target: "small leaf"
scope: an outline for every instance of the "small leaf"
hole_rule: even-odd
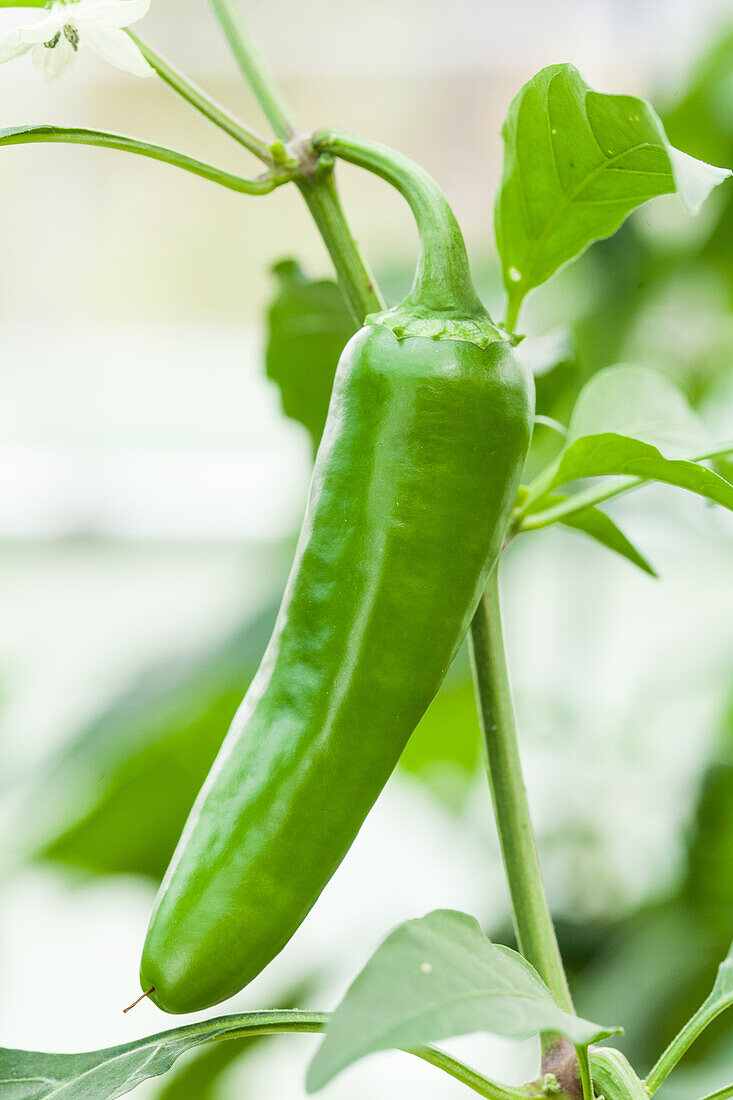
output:
[[[336,367],[343,347],[356,329],[340,288],[330,280],[310,280],[294,260],[286,260],[276,265],[272,270],[279,282],[279,291],[269,309],[266,360],[267,374],[279,387],[285,415],[303,424],[311,435],[314,452],[317,447],[325,424]]]
[[[570,514],[560,521],[566,526],[583,532],[593,538],[602,545],[618,553],[653,577],[659,576],[650,563],[630,541],[611,518],[597,507],[589,507]],[[547,507],[572,499],[562,494],[552,494],[544,500]]]
[[[581,1046],[611,1035],[618,1029],[601,1027],[562,1011],[533,968],[515,951],[490,943],[474,918],[456,911],[440,910],[401,925],[386,938],[352,984],[331,1019],[327,1033],[309,1069],[305,1083],[309,1093],[319,1090],[349,1065],[371,1053],[392,1048],[409,1049],[441,1038],[482,1031],[514,1038],[527,1037],[542,1031],[559,1032]]]
[[[559,457],[539,475],[521,507],[525,516],[533,516],[527,527],[543,526],[559,520],[577,525],[570,519],[578,514],[548,499],[552,490],[577,479],[618,475],[664,482],[692,491],[728,508],[733,507],[733,486],[725,478],[686,456],[717,453],[708,433],[681,390],[673,381],[659,372],[633,366],[619,365],[600,371],[585,385],[578,398],[570,419],[567,442]],[[626,485],[619,483],[618,491],[634,486],[632,481]],[[722,445],[717,451],[724,453],[728,448]]]
[[[511,315],[515,315],[523,298],[594,241],[612,235],[634,208],[656,196],[676,191],[688,209],[695,211],[713,187],[730,174],[727,170],[715,168],[671,148],[657,114],[646,102],[631,96],[602,94],[592,90],[573,66],[565,64],[549,66],[528,80],[513,101],[503,128],[504,169],[496,206],[496,234]]]
[[[580,437],[566,449],[561,458],[551,488],[556,487],[581,478],[620,475],[658,481],[691,491],[733,511],[733,484],[703,465],[687,460],[665,458],[655,446],[614,432]]]
[[[0,1048],[0,1093],[8,1100],[42,1100],[63,1096],[63,1100],[113,1100],[131,1091],[144,1081],[166,1073],[181,1055],[198,1045],[219,1039],[241,1038],[284,1033],[309,1033],[322,1031],[326,1018],[324,1014],[292,1011],[246,1013],[188,1025],[119,1046],[82,1054],[52,1054]]]

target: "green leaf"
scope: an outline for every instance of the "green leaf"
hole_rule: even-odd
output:
[[[354,323],[341,290],[334,281],[309,279],[293,259],[279,262],[273,269],[280,288],[268,312],[268,339],[266,355],[267,374],[279,387],[285,414],[303,424],[311,435],[314,452],[318,445],[326,419],[334,376],[341,351],[355,330]]]
[[[63,1100],[113,1100],[129,1092],[146,1080],[166,1073],[183,1053],[201,1044],[215,1040],[288,1033],[311,1033],[321,1031],[327,1018],[324,1014],[292,1011],[246,1013],[188,1025],[119,1046],[82,1054],[52,1054],[0,1048],[0,1091],[5,1100],[40,1100],[63,1096]]]
[[[559,1032],[581,1046],[611,1035],[618,1029],[601,1027],[562,1011],[534,969],[516,952],[488,941],[475,919],[457,911],[439,910],[401,925],[386,938],[352,984],[330,1020],[326,1036],[309,1069],[305,1084],[310,1093],[323,1087],[347,1066],[371,1053],[392,1048],[408,1049],[441,1038],[482,1031],[513,1038],[527,1037],[542,1031]]]
[[[710,469],[693,461],[665,458],[656,446],[626,436],[608,432],[579,438],[569,446],[560,459],[552,484],[553,488],[581,478],[619,475],[662,482],[696,493],[733,511],[733,485]]]
[[[496,206],[496,233],[511,317],[515,317],[522,299],[595,240],[612,235],[634,208],[658,195],[676,191],[689,211],[695,212],[713,187],[730,174],[671,148],[659,118],[649,104],[632,96],[599,94],[590,88],[572,65],[564,64],[546,67],[526,83],[511,104],[503,130],[504,168]]]
[[[711,456],[731,450],[726,444],[716,447],[680,388],[663,374],[643,368],[622,365],[608,368],[595,375],[581,391],[571,416],[566,445],[562,452],[533,482],[518,505],[521,530],[537,529],[555,522],[571,523],[587,507],[653,479],[692,491],[726,507],[733,508],[733,486],[726,479],[700,463],[699,455]],[[553,489],[586,477],[615,477],[622,479],[561,500],[551,497]],[[696,460],[682,457],[697,453]]]
[[[585,533],[607,548],[616,552],[653,577],[658,576],[652,565],[630,541],[611,518],[598,508],[589,507],[568,515],[560,521],[567,526]],[[560,494],[553,494],[545,499],[548,505],[565,502],[573,498]]]

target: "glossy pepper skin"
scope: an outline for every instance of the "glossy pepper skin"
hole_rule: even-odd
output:
[[[528,446],[532,415],[531,381],[506,342],[497,341],[482,349],[471,342],[411,337],[401,340],[381,324],[366,324],[343,351],[295,559],[271,642],[189,819],[157,899],[142,958],[141,981],[159,1007],[175,1014],[203,1009],[233,995],[255,977],[287,943],[342,860],[393,769],[409,737],[437,691],[460,644],[501,547]]]

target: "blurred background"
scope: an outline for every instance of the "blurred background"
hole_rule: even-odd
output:
[[[296,189],[283,188],[265,199],[238,196],[161,164],[100,150],[29,145],[0,152],[0,828],[4,837],[0,895],[0,1044],[60,1052],[113,1045],[178,1024],[145,1002],[126,1017],[120,1009],[136,996],[138,959],[152,900],[188,809],[264,648],[285,579],[307,492],[313,445],[305,428],[284,416],[277,387],[266,375],[266,309],[297,309],[297,285],[273,262],[295,256],[309,277],[331,278],[330,265]],[[654,487],[616,503],[613,513],[662,574],[656,581],[574,532],[549,530],[518,541],[505,563],[506,621],[527,777],[550,896],[580,1013],[628,1029],[619,1045],[643,1072],[707,992],[733,932],[733,546],[731,518],[685,494]],[[513,94],[541,66],[569,59],[597,89],[649,97],[678,148],[718,165],[733,165],[733,24],[725,0],[616,0],[419,3],[415,0],[246,0],[244,15],[308,129],[331,123],[398,146],[437,176],[464,227],[478,283],[495,316],[503,309],[490,217],[500,170],[500,127]],[[291,944],[257,981],[220,1011],[286,1006],[331,1008],[377,941],[395,923],[443,906],[476,914],[492,937],[512,943],[508,904],[482,767],[466,655],[462,653],[345,862]],[[536,336],[570,324],[574,337],[565,360],[537,380],[541,411],[563,420],[585,378],[615,361],[652,366],[679,380],[718,439],[733,436],[733,191],[720,187],[695,221],[672,199],[657,200],[534,295],[521,326]],[[52,122],[128,132],[247,173],[245,154],[155,80],[138,81],[83,53],[67,78],[44,86],[26,58],[0,68],[0,126]],[[135,1096],[175,1100],[299,1100],[311,1039],[293,1037],[257,1043],[229,1042],[187,1056],[167,1078],[141,1086]],[[206,5],[188,0],[156,0],[139,33],[217,97],[263,127]],[[409,284],[416,236],[403,202],[365,174],[339,168],[343,201],[370,261],[392,299]],[[333,1100],[460,1097],[463,1087],[405,1056],[386,1054],[351,1069],[323,1093]],[[733,1040],[725,1017],[701,1040],[659,1096],[691,1100],[733,1077]],[[537,1047],[478,1036],[451,1045],[493,1075],[518,1083],[536,1072]],[[297,369],[299,351],[270,342],[270,374]],[[320,288],[336,329],[334,349],[349,333],[333,288]]]

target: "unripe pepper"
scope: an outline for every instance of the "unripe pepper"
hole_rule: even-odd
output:
[[[529,442],[532,416],[531,380],[512,352],[511,341],[488,319],[471,286],[462,238],[444,199],[430,179],[390,154],[390,163],[366,163],[373,149],[329,132],[322,146],[371,168],[401,188],[416,212],[424,249],[412,292],[400,307],[371,317],[346,346],[340,360],[295,559],[272,639],[189,819],[157,898],[143,954],[140,982],[160,1007],[169,1012],[193,1012],[228,998],[254,978],[287,943],[342,860],[412,733],[437,691],[464,636],[502,544]]]

